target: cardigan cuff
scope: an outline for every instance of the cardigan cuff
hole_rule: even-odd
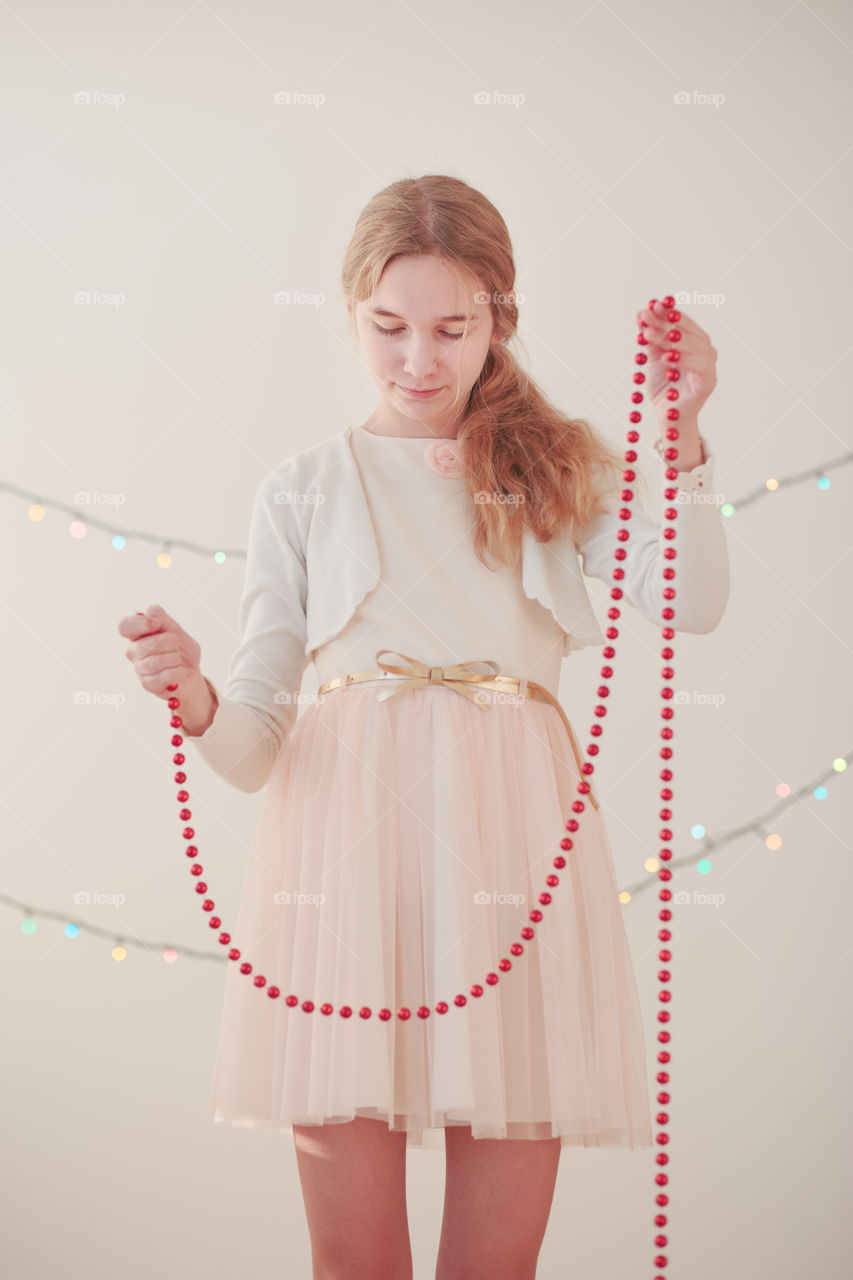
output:
[[[714,455],[709,452],[706,438],[701,433],[699,437],[703,455],[703,461],[690,470],[680,471],[676,479],[666,481],[667,487],[674,487],[684,492],[710,492],[713,487]],[[661,438],[657,436],[652,447],[657,453],[665,468],[669,468],[669,463],[664,456],[664,450],[667,446]]]

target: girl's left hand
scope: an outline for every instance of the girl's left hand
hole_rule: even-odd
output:
[[[661,301],[656,301],[654,309],[646,309],[637,313],[637,320],[648,342],[639,348],[648,356],[646,364],[639,366],[647,377],[644,386],[647,402],[654,405],[661,426],[666,429],[674,424],[665,416],[670,408],[677,408],[680,415],[679,423],[696,422],[700,410],[717,385],[716,371],[717,351],[711,344],[709,335],[683,312],[675,324],[668,322]],[[675,327],[683,334],[678,342],[673,342],[665,336]],[[677,362],[667,361],[665,352],[675,348],[681,355]],[[670,381],[666,372],[673,368],[679,369],[682,376],[676,381]],[[665,394],[671,386],[680,392],[677,400],[669,400]]]

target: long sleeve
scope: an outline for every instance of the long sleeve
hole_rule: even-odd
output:
[[[216,773],[243,792],[256,792],[267,783],[278,752],[296,720],[301,679],[310,660],[305,656],[306,630],[307,573],[294,506],[283,497],[295,488],[289,459],[264,479],[257,493],[252,510],[243,593],[239,609],[241,642],[232,658],[224,691],[209,679],[219,701],[211,724],[202,735],[183,734],[187,742],[194,743],[200,755]]]
[[[662,465],[661,489],[675,487],[679,492],[673,504],[677,511],[674,544],[677,554],[674,560],[676,598],[668,603],[662,593],[668,584],[662,576],[664,548],[672,544],[663,535],[665,526],[656,524],[640,505],[636,492],[630,505],[631,517],[624,523],[617,513],[624,504],[619,497],[622,486],[605,498],[607,510],[594,518],[577,545],[584,573],[613,586],[612,570],[619,565],[626,574],[620,583],[625,597],[645,618],[661,627],[663,608],[669,604],[675,609],[674,630],[702,634],[715,630],[723,615],[728,600],[730,584],[728,552],[721,515],[713,493],[714,460],[705,438],[700,436],[704,461],[671,482],[665,476],[666,464],[660,442],[654,444]],[[630,530],[625,561],[615,561],[616,531],[623,526]]]

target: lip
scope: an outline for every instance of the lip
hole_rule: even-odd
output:
[[[417,399],[422,399],[426,400],[431,398],[444,388],[440,387],[420,391],[406,387],[401,384],[397,384],[400,389],[407,395]]]

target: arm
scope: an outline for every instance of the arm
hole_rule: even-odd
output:
[[[700,437],[705,460],[671,481],[661,474],[661,489],[675,487],[680,495],[672,504],[678,512],[674,525],[676,558],[671,562],[677,576],[668,584],[662,577],[662,552],[671,542],[663,537],[663,526],[656,525],[640,505],[636,493],[630,505],[631,517],[626,523],[617,514],[624,504],[620,498],[621,486],[606,497],[606,512],[594,517],[577,546],[584,574],[602,579],[608,586],[621,585],[625,599],[652,623],[662,627],[661,610],[669,603],[675,609],[674,630],[702,634],[713,631],[722,618],[729,595],[729,561],[722,519],[716,502],[696,500],[704,494],[713,494],[714,459],[705,438]],[[628,542],[617,544],[615,531],[624,526],[631,530]],[[670,584],[676,588],[676,599],[666,602],[662,591]],[[627,548],[626,560],[617,561],[612,554],[618,545]],[[610,576],[613,569],[619,565],[626,573],[620,584]],[[654,445],[665,471],[660,440]]]
[[[276,494],[295,489],[292,465],[285,464],[266,476],[257,493],[252,511],[244,586],[239,611],[241,642],[232,659],[224,690],[206,677],[216,703],[211,724],[200,735],[184,734],[214,771],[241,791],[256,792],[267,783],[281,746],[296,721],[298,707],[296,699],[309,658],[305,657],[307,577],[299,528],[293,504],[275,501]]]

